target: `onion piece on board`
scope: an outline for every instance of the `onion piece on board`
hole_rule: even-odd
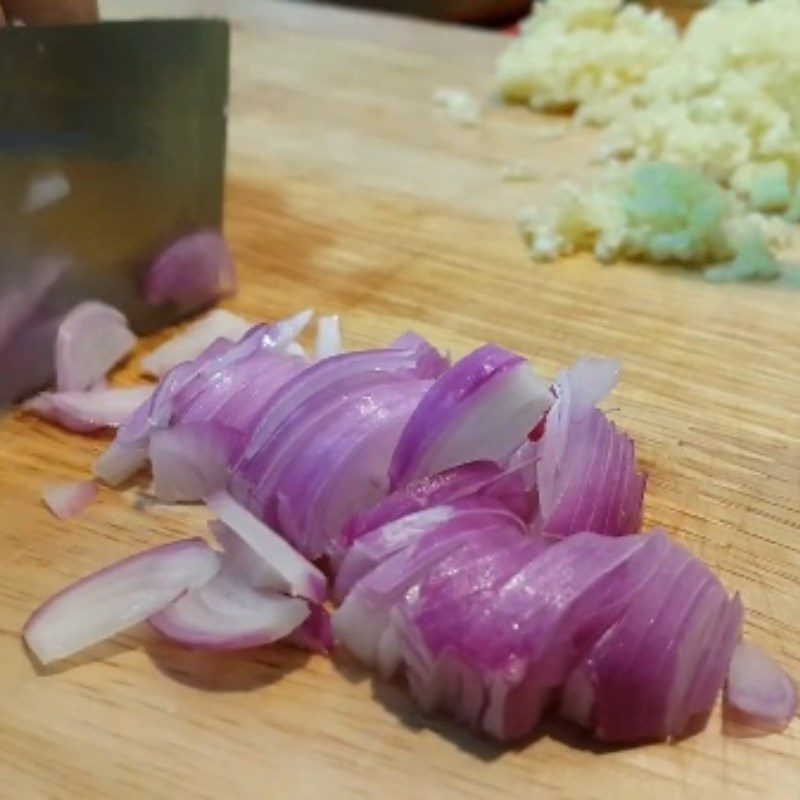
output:
[[[183,306],[198,306],[207,304],[236,290],[236,273],[232,256],[222,235],[218,231],[204,230],[187,235],[167,247],[155,260],[146,273],[142,288],[144,296],[148,303],[155,305],[170,301]]]
[[[271,591],[254,589],[234,575],[228,574],[223,557],[223,565],[219,573],[206,584],[187,593],[149,619],[149,624],[170,639],[198,649],[221,650],[236,650],[268,644],[287,636],[300,627],[309,616],[310,610],[306,601],[290,597]]]
[[[295,641],[311,649],[322,649],[330,641],[326,635],[327,614],[320,608],[312,614],[312,608],[305,599],[288,597],[278,591],[292,587],[285,577],[292,569],[291,559],[285,556],[286,544],[264,536],[262,530],[248,530],[246,535],[256,532],[258,547],[251,547],[247,540],[224,522],[218,520],[209,523],[209,528],[223,549],[221,569],[210,582],[184,595],[148,620],[150,624],[168,638],[192,647],[215,650],[230,650],[261,646],[292,635]],[[226,494],[213,495],[212,504],[222,511],[226,519],[241,523],[239,509],[228,508],[230,500]],[[316,571],[312,565],[306,564],[306,570]]]
[[[318,319],[317,324],[317,334],[315,352],[317,361],[337,355],[343,352],[340,325],[338,316],[323,316]]]
[[[185,591],[206,584],[219,569],[219,557],[200,537],[161,546],[130,557],[78,581],[52,597],[31,615],[23,629],[23,637],[32,651],[43,664],[68,657],[143,621],[171,603]]]
[[[85,301],[74,307],[64,318],[58,328],[55,347],[56,387],[59,391],[85,391],[103,381],[108,371],[134,349],[137,339],[128,326],[126,317],[116,308],[97,301]]]
[[[169,339],[142,359],[141,370],[144,374],[159,377],[179,364],[196,358],[217,339],[222,338],[234,342],[239,340],[252,327],[252,323],[225,309],[214,309],[201,319],[189,325],[186,329]]]
[[[44,503],[55,516],[61,519],[67,519],[79,515],[87,505],[91,503],[99,491],[97,484],[92,481],[79,481],[54,485],[46,487],[42,495]]]
[[[219,491],[209,496],[206,502],[212,512],[241,542],[231,541],[224,532],[222,542],[242,573],[247,573],[249,585],[280,589],[320,604],[327,595],[327,582],[322,572],[297,552],[285,540],[257,518],[224,491]],[[215,535],[220,535],[217,528]]]
[[[74,432],[87,433],[105,428],[120,426],[154,392],[151,386],[128,388],[98,389],[92,391],[44,392],[25,402],[22,408]]]
[[[728,672],[724,696],[725,732],[732,735],[751,735],[755,733],[780,732],[788,726],[797,711],[798,705],[798,694],[793,681],[769,655],[753,644],[741,641],[734,651]]]

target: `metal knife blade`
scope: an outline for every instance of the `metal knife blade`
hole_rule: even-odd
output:
[[[217,20],[149,20],[46,28],[13,28],[0,31],[0,405],[46,384],[52,375],[52,347],[58,320],[79,300],[91,298],[108,302],[125,311],[137,333],[147,332],[197,309],[169,304],[148,306],[140,291],[143,274],[161,249],[180,236],[196,230],[221,227],[225,153],[229,60],[228,22]]]

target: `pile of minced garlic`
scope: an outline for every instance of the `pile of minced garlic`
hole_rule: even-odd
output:
[[[800,0],[722,0],[697,14],[682,36],[664,15],[616,0],[551,0],[539,2],[517,38],[499,59],[496,81],[505,99],[549,111],[575,110],[577,122],[604,127],[600,157],[644,163],[612,168],[609,174],[587,191],[565,188],[546,214],[525,213],[521,227],[535,258],[550,259],[580,249],[591,249],[604,261],[625,255],[645,260],[708,264],[754,252],[754,244],[761,236],[762,246],[751,270],[738,261],[730,272],[712,271],[713,277],[773,277],[777,268],[774,262],[764,269],[765,239],[785,238],[785,226],[764,223],[765,213],[796,221],[800,211]],[[661,200],[650,193],[665,190]]]

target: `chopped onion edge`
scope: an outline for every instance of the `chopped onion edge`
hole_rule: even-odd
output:
[[[753,644],[741,641],[735,649],[728,671],[724,697],[726,717],[726,732],[735,735],[747,735],[757,732],[765,733],[782,731],[787,727],[797,712],[798,706],[798,694],[793,681],[769,655]]]

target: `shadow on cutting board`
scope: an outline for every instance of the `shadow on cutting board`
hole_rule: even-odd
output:
[[[144,645],[146,652],[157,669],[170,678],[193,688],[213,692],[237,692],[258,690],[279,682],[290,673],[303,667],[311,657],[311,653],[289,645],[277,644],[245,651],[216,652],[187,648],[172,644],[158,637],[154,637]]]

